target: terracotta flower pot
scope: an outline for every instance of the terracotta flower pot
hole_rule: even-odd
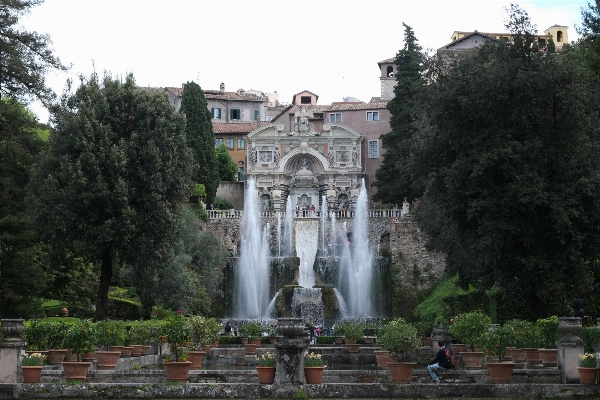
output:
[[[39,383],[41,379],[41,375],[43,367],[44,366],[22,366],[23,382],[26,383]]]
[[[388,363],[397,363],[395,362],[397,361],[390,357],[387,351],[379,350],[375,350],[374,353],[375,354],[378,365],[379,368],[384,369],[388,369]]]
[[[132,352],[133,348],[134,347],[128,346],[124,346],[121,352],[121,357],[127,358],[131,357]]]
[[[304,371],[307,385],[308,384],[321,384],[322,382],[323,371],[324,367],[320,366],[321,367],[304,367]]]
[[[68,362],[76,362],[78,361],[77,356],[76,354],[69,350],[68,349],[65,355],[65,361]]]
[[[497,384],[510,382],[515,364],[514,362],[501,362],[495,363],[487,362],[488,371],[489,375],[492,382]]]
[[[556,367],[557,365],[557,349],[539,349],[538,352],[539,352],[541,357],[542,363],[545,367]]]
[[[192,363],[188,361],[184,362],[168,362],[164,363],[165,373],[166,371],[166,377],[168,382],[186,382],[188,378],[190,369]]]
[[[392,363],[388,363],[391,378],[394,383],[411,383],[413,373],[416,363],[412,362],[407,362],[399,363],[396,362]]]
[[[481,369],[483,360],[484,357],[483,352],[461,352],[460,355],[463,359],[465,363],[466,368],[469,369]]]
[[[52,349],[48,350],[48,364],[53,365],[60,365],[64,360],[67,350],[65,349]]]
[[[373,338],[371,337],[365,337],[364,339],[364,343],[367,344],[372,344],[373,342]]]
[[[541,361],[541,356],[537,348],[525,348],[523,350],[525,357],[525,362],[530,365],[536,365],[541,364],[542,360]]]
[[[192,363],[190,369],[195,370],[199,369],[201,366],[204,357],[206,353],[207,352],[201,351],[190,351],[188,354],[188,360]]]
[[[249,343],[249,338],[245,337],[241,337],[243,338],[240,338],[241,343],[244,344],[244,345]]]
[[[346,344],[347,350],[350,353],[358,353],[360,345],[358,344]]]
[[[596,383],[598,368],[590,368],[578,367],[578,371],[580,379],[580,384],[592,385]]]
[[[275,376],[276,368],[277,367],[263,367],[257,366],[256,368],[258,375],[258,379],[260,384],[273,384]]]
[[[144,356],[149,355],[151,347],[150,345],[144,345],[143,347],[142,345],[142,350],[141,355]]]
[[[342,344],[344,339],[342,338],[344,337],[335,337],[334,341],[336,345],[337,344]]]
[[[97,351],[96,356],[98,369],[102,370],[106,370],[115,369],[117,363],[120,356],[120,351]]]
[[[276,344],[278,342],[279,338],[277,337],[270,337],[269,339],[271,344]]]
[[[245,353],[245,354],[250,355],[255,354],[257,345],[249,343],[244,345]]]
[[[70,380],[85,381],[89,367],[91,363],[89,362],[62,362],[63,371],[65,379]]]
[[[95,359],[96,353],[95,349],[94,351],[87,353],[81,355],[81,360],[84,362],[91,362]]]
[[[138,357],[141,355],[143,346],[141,345],[133,345],[129,346],[132,347],[131,356],[134,357]]]
[[[124,346],[110,346],[109,349],[109,351],[113,352],[117,352],[117,350],[120,354],[121,355],[123,351]]]
[[[460,353],[467,352],[467,345],[465,344],[451,344],[451,348],[454,353]]]
[[[251,342],[251,343],[256,345],[257,347],[261,345],[262,339],[260,338],[253,338]]]
[[[512,353],[513,361],[519,363],[525,362],[525,354],[522,348],[514,348],[512,351]]]

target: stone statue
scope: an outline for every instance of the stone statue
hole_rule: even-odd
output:
[[[295,113],[295,117],[294,130],[287,135],[294,136],[318,136],[319,134],[314,131],[314,124],[309,122],[309,118],[313,118],[314,116],[313,112],[302,107],[298,112]]]

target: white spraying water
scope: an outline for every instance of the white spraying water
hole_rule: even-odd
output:
[[[269,265],[269,248],[267,228],[261,229],[262,223],[260,216],[259,204],[254,179],[248,179],[244,204],[244,210],[241,228],[242,232],[240,254],[234,275],[234,297],[233,312],[235,318],[260,318],[265,317],[270,300],[269,291],[270,274]]]
[[[279,289],[275,295],[271,300],[268,305],[266,313],[266,317],[269,318],[276,318],[277,316],[276,303],[277,299],[281,293],[283,289]]]
[[[300,260],[298,284],[303,287],[308,288],[312,288],[315,284],[315,273],[313,268],[318,247],[318,224],[318,220],[300,220],[296,222],[296,252]]]
[[[281,256],[281,213],[278,212],[277,215],[277,227],[276,231],[277,245],[277,254],[280,258]]]
[[[340,292],[336,289],[338,288],[333,288],[334,293],[338,302],[339,308],[339,318],[346,318],[347,316],[347,307],[345,301],[342,296]]]
[[[293,249],[293,205],[290,197],[288,194],[287,200],[285,217],[284,236],[284,243],[287,247],[285,255],[289,256],[294,256]]]
[[[325,241],[326,233],[326,228],[327,218],[328,214],[327,199],[325,195],[322,196],[321,215],[321,254],[325,254],[327,249]]]
[[[333,254],[334,258],[336,256],[337,238],[336,219],[335,212],[331,211],[331,240],[333,247]]]
[[[367,194],[363,178],[360,192],[356,203],[351,244],[348,240],[345,222],[340,234],[343,248],[340,261],[338,287],[346,303],[347,309],[347,317],[353,318],[360,317],[374,317],[373,296],[371,288],[372,284],[374,259],[368,240],[367,201]]]

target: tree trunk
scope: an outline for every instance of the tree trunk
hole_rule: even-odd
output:
[[[108,293],[112,277],[112,255],[110,249],[104,249],[102,252],[102,259],[100,279],[96,309],[96,320],[106,320],[108,317]]]

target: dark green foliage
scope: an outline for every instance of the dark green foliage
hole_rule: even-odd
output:
[[[233,182],[237,181],[237,165],[233,161],[225,144],[220,144],[222,145],[215,149],[215,156],[218,167],[220,181],[226,181]]]
[[[107,318],[108,290],[112,280],[114,266],[123,262],[134,267],[139,278],[136,283],[145,287],[158,286],[157,276],[178,228],[179,209],[189,196],[191,184],[192,158],[183,134],[185,119],[174,113],[165,94],[137,88],[131,73],[123,81],[107,76],[101,80],[95,73],[88,79],[81,77],[81,84],[75,93],[66,92],[59,103],[52,107],[55,129],[50,138],[50,149],[42,160],[33,185],[32,197],[37,225],[42,236],[61,261],[71,254],[101,267],[95,317],[103,319]],[[154,300],[151,296],[140,296],[143,308],[148,315]]]
[[[7,95],[22,99],[29,97],[36,97],[46,103],[54,97],[53,92],[45,84],[45,74],[52,69],[66,70],[58,58],[53,55],[50,48],[51,42],[48,36],[22,30],[18,25],[19,19],[28,12],[31,7],[41,4],[44,0],[0,0],[0,95]]]
[[[213,203],[219,183],[219,172],[217,163],[215,157],[215,140],[212,128],[211,117],[204,94],[199,85],[194,82],[188,82],[185,86],[183,91],[180,112],[186,116],[186,126],[185,131],[188,145],[192,150],[196,170],[192,179],[196,183],[200,183],[205,185],[206,193],[206,204]]]
[[[584,63],[589,69],[597,74],[600,74],[600,4],[596,0],[596,4],[588,3],[586,8],[582,8],[582,26],[577,29],[577,31],[581,36],[581,38],[577,44],[577,52],[578,50]]]
[[[219,339],[219,346],[222,347],[230,345],[241,345],[241,337],[237,336],[220,336]]]
[[[377,186],[377,192],[373,197],[375,201],[382,201],[386,203],[400,203],[404,197],[408,197],[411,202],[414,198],[412,179],[408,165],[410,161],[410,141],[415,131],[415,116],[414,109],[417,105],[417,96],[425,82],[423,74],[426,59],[411,27],[403,23],[405,45],[397,54],[396,59],[397,71],[395,76],[397,81],[394,91],[394,98],[389,102],[387,107],[391,114],[390,123],[391,131],[382,137],[382,145],[386,152],[382,163],[376,174],[377,181],[372,185]]]
[[[516,35],[514,45],[505,42],[485,45],[460,57],[456,66],[429,87],[422,106],[422,122],[412,144],[413,175],[426,182],[426,189],[415,214],[421,228],[431,237],[433,247],[448,254],[447,263],[450,273],[459,273],[461,287],[470,282],[480,282],[483,290],[497,285],[510,296],[517,296],[533,318],[562,313],[565,300],[575,291],[583,293],[591,289],[591,275],[597,268],[600,252],[600,201],[597,194],[600,190],[600,136],[598,114],[600,95],[597,82],[575,61],[538,52],[532,36],[530,23],[525,12],[513,7],[509,26]]]
[[[333,336],[320,336],[318,337],[317,338],[317,345],[333,345],[335,342],[335,337]]]
[[[26,187],[30,180],[37,157],[46,145],[37,133],[38,125],[33,114],[13,98],[4,97],[0,102],[0,318],[13,318],[34,316],[41,303],[38,296],[45,291],[47,276],[43,268],[44,248],[40,243],[32,223],[30,205],[26,200]]]
[[[583,327],[581,331],[576,335],[583,340],[584,344],[584,352],[595,353],[597,348],[600,346],[600,334],[595,326],[590,327]]]
[[[227,210],[234,209],[232,205],[228,200],[217,197],[216,196],[214,204],[213,202],[213,204],[215,209],[218,210]]]

